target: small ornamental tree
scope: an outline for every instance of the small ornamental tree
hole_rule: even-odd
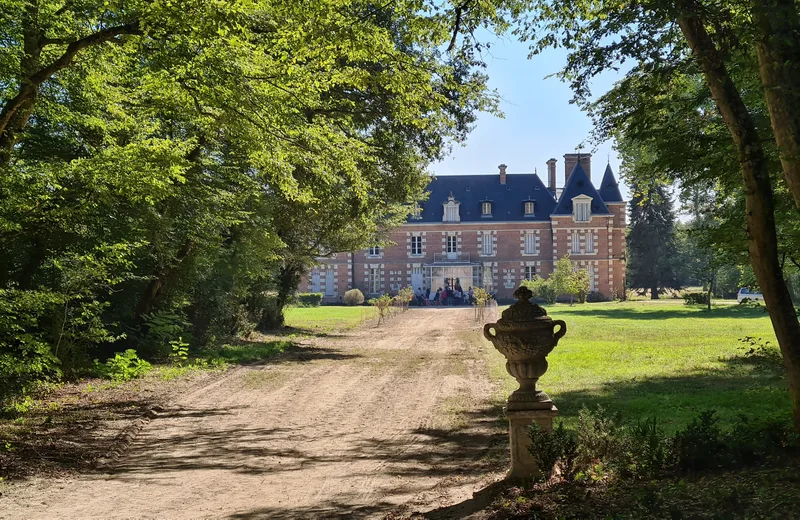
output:
[[[475,310],[475,321],[483,321],[485,314],[485,309],[487,305],[491,298],[490,294],[484,289],[479,287],[473,288],[473,294]]]
[[[374,306],[378,311],[378,326],[385,320],[388,315],[393,300],[394,299],[387,294],[384,294],[379,297],[371,299],[368,303]]]
[[[363,304],[365,299],[363,293],[359,289],[355,288],[346,291],[343,297],[343,304],[350,306],[354,306]]]
[[[414,290],[410,287],[405,287],[401,289],[396,297],[398,301],[404,312],[408,310],[408,306],[414,297]]]
[[[551,282],[551,278],[545,279],[536,274],[532,279],[523,281],[521,284],[531,290],[535,298],[542,298],[548,303],[555,303],[557,295],[553,287],[553,283]]]

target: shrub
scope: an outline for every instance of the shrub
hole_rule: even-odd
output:
[[[540,478],[546,479],[550,477],[556,464],[560,463],[562,475],[570,480],[575,474],[578,451],[578,444],[577,437],[574,431],[565,428],[563,422],[550,432],[534,422],[529,428],[528,434],[532,443],[527,448],[541,470]]]
[[[687,292],[683,294],[684,302],[687,305],[707,305],[709,302],[709,297],[708,293],[700,292]]]
[[[394,299],[387,294],[383,294],[382,296],[369,300],[369,304],[374,306],[377,309],[379,314],[378,325],[385,320],[388,314],[391,305]]]
[[[604,302],[609,300],[603,294],[598,291],[590,291],[586,296],[585,300],[590,303],[595,302]]]
[[[557,295],[552,282],[551,278],[545,279],[536,274],[532,279],[523,281],[522,284],[532,291],[535,298],[543,299],[549,303],[555,303]]]
[[[108,359],[105,363],[101,363],[97,360],[94,361],[96,373],[102,377],[108,378],[119,383],[143,376],[152,369],[151,364],[144,360],[139,358],[135,350],[129,349],[122,353],[118,353],[113,357]]]
[[[403,309],[405,311],[407,310],[410,303],[414,298],[414,292],[413,288],[409,286],[403,288],[399,291],[397,296],[395,297],[398,303]]]
[[[299,305],[306,307],[315,307],[319,306],[323,298],[323,293],[298,293],[297,298]]]
[[[594,413],[584,406],[579,412],[578,423],[578,439],[581,450],[581,456],[585,461],[611,459],[616,457],[621,448],[620,443],[619,433],[622,428],[622,421],[621,414],[608,415],[604,408],[599,405]]]
[[[654,477],[664,470],[667,459],[667,445],[663,431],[658,425],[656,416],[636,423],[631,428],[623,430],[622,448],[618,453],[618,457],[614,465],[621,473],[626,473],[638,476]]]
[[[704,411],[683,430],[678,432],[671,438],[669,447],[672,464],[678,469],[689,470],[701,470],[714,468],[720,466],[726,449],[725,444],[722,440],[722,433],[717,424],[717,419],[713,411]]]
[[[350,306],[354,306],[363,304],[365,299],[363,293],[359,289],[355,288],[346,291],[343,297],[343,304]]]

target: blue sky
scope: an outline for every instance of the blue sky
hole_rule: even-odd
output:
[[[557,183],[562,187],[564,180],[563,154],[574,152],[581,141],[587,141],[591,130],[591,120],[577,106],[569,103],[572,96],[569,86],[554,77],[545,77],[561,70],[566,62],[566,51],[552,49],[529,60],[527,44],[506,38],[495,41],[485,56],[490,87],[497,90],[502,98],[501,108],[505,115],[503,119],[482,112],[465,146],[456,148],[444,161],[432,165],[431,169],[436,175],[486,173],[498,172],[497,166],[502,163],[508,164],[508,173],[529,173],[536,169],[546,183],[546,161],[553,156],[557,159]],[[619,161],[609,141],[592,150],[592,145],[583,148],[583,152],[592,152],[592,178],[595,183],[599,182],[608,159],[618,179]],[[593,92],[598,95],[606,91],[620,75],[610,71],[593,82]],[[627,186],[621,185],[624,197],[628,198]]]

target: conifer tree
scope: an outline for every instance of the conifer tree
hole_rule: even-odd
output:
[[[630,229],[627,241],[628,260],[627,265],[627,278],[629,286],[643,291],[650,290],[652,299],[658,299],[661,292],[668,288],[679,289],[673,266],[676,250],[674,231],[675,217],[670,198],[662,183],[652,183],[647,186],[633,185],[633,196],[630,207]]]

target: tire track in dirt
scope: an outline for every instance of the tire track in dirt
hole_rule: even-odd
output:
[[[500,475],[496,464],[486,460],[485,453],[503,434],[492,421],[496,412],[489,403],[492,391],[470,309],[413,309],[376,328],[371,325],[339,336],[309,339],[296,357],[261,366],[241,367],[218,381],[182,396],[144,425],[120,459],[105,473],[86,474],[71,480],[35,482],[13,488],[0,499],[0,518],[323,518],[381,517],[392,511],[423,511],[463,501]]]

